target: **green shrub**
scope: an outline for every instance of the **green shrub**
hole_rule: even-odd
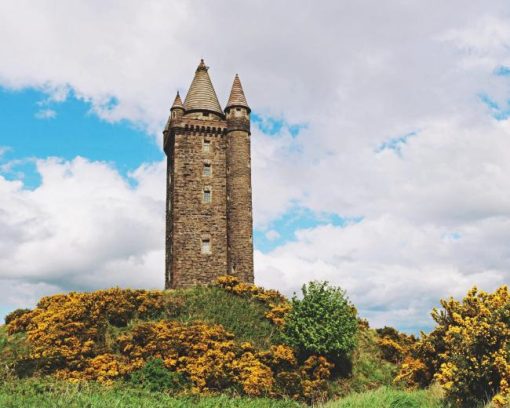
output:
[[[343,360],[349,352],[353,350],[356,344],[356,336],[358,325],[355,309],[346,296],[344,291],[340,288],[331,286],[326,282],[318,282],[314,281],[302,287],[303,299],[298,299],[295,294],[292,300],[292,308],[286,318],[283,330],[286,342],[297,349],[303,355],[319,354],[327,356],[334,361]]]
[[[168,370],[165,366],[163,361],[159,358],[150,360],[144,365],[144,367],[132,373],[129,381],[132,385],[139,386],[150,391],[155,392],[171,391],[176,392],[182,390],[185,386],[186,382],[182,374]]]

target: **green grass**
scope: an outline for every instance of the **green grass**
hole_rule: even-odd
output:
[[[27,380],[9,381],[0,385],[0,408],[28,408],[32,407],[43,408],[77,407],[98,408],[136,407],[159,408],[185,408],[189,407],[210,408],[292,408],[302,407],[301,405],[292,401],[277,401],[268,399],[234,398],[226,396],[197,397],[187,396],[176,397],[161,393],[154,393],[122,385],[107,387],[92,383],[72,384],[60,381],[45,379],[25,379]]]
[[[10,365],[14,361],[24,357],[24,356],[28,355],[28,346],[25,341],[25,334],[20,333],[10,336],[7,335],[7,327],[4,325],[0,325],[0,365]],[[0,373],[1,375],[2,366],[0,366]]]
[[[340,378],[331,382],[330,388],[331,394],[338,396],[345,396],[351,393],[358,393],[376,389],[384,386],[391,387],[396,370],[396,365],[388,362],[383,359],[379,348],[377,344],[377,336],[374,330],[368,329],[361,329],[358,334],[358,342],[352,357],[352,374],[346,378]]]
[[[405,391],[392,389],[383,387],[376,390],[366,392],[359,394],[353,394],[342,399],[330,402],[324,405],[324,408],[441,408],[445,407],[439,391],[435,388],[427,390],[411,391]]]
[[[262,348],[267,348],[278,341],[280,333],[264,316],[267,310],[264,305],[254,300],[250,300],[231,294],[220,288],[214,287],[195,287],[191,289],[175,291],[173,295],[184,298],[185,306],[178,319],[182,321],[202,321],[214,324],[221,324],[228,331],[234,334],[239,342],[248,341]]]

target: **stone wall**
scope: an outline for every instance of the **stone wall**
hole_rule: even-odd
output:
[[[167,226],[167,287],[175,288],[209,283],[226,272],[227,266],[227,230],[226,207],[226,146],[223,121],[198,121],[184,118],[179,125],[171,130],[173,134],[169,141],[172,145],[171,161],[168,172],[170,185],[169,218]],[[202,240],[209,240],[210,253],[203,253]],[[211,196],[211,203],[204,202],[204,189],[209,189]],[[210,165],[211,175],[204,175],[204,164]],[[204,148],[204,139],[209,142],[208,152]]]
[[[246,282],[253,282],[252,200],[251,185],[250,125],[249,112],[242,107],[228,110],[227,120],[215,113],[176,111],[176,115],[172,116],[164,133],[164,146],[167,157],[167,179],[166,254],[165,286],[170,289],[212,283],[218,276],[231,274]],[[211,203],[204,202],[204,189],[210,189]],[[202,246],[204,240],[209,240],[210,253],[204,253]],[[210,175],[204,174],[204,164],[210,165]],[[204,149],[204,142],[208,142],[209,149]]]

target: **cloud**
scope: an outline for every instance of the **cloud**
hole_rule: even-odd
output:
[[[265,236],[268,240],[273,241],[279,238],[280,236],[280,234],[275,230],[270,230],[266,232]]]
[[[278,287],[288,295],[299,291],[300,287],[311,278],[328,281],[345,289],[363,317],[367,317],[374,326],[392,325],[415,333],[422,329],[431,327],[430,311],[432,306],[439,306],[439,299],[451,296],[461,297],[474,285],[486,290],[492,290],[508,281],[510,275],[505,262],[499,262],[494,259],[495,252],[509,258],[510,252],[500,241],[503,232],[508,240],[508,233],[504,232],[510,224],[510,219],[494,219],[466,228],[466,236],[454,241],[441,239],[449,230],[444,227],[430,226],[418,226],[391,216],[384,216],[343,227],[328,225],[297,232],[297,241],[285,244],[269,253],[256,252],[257,282],[270,287]]]
[[[156,288],[163,286],[164,197],[156,186],[156,179],[163,186],[165,178],[164,162],[142,166],[131,175],[137,182],[137,187],[131,187],[109,164],[78,158],[71,161],[64,161],[53,158],[37,161],[37,169],[43,179],[41,185],[32,191],[23,189],[21,182],[0,178],[0,229],[2,233],[0,243],[0,286],[7,291],[2,298],[2,304],[18,305],[29,298],[32,305],[36,296],[57,291],[98,289],[111,286]]]
[[[506,1],[387,2],[294,2],[291,16],[287,4],[265,0],[253,3],[164,1],[111,3],[107,2],[30,2],[22,0],[0,4],[0,85],[11,88],[35,87],[47,93],[49,102],[63,102],[70,93],[91,104],[92,111],[108,122],[128,120],[158,138],[176,89],[186,92],[200,56],[205,58],[221,102],[225,102],[235,71],[240,74],[249,103],[259,119],[252,125],[252,157],[255,225],[263,234],[276,237],[275,222],[294,208],[364,220],[356,224],[297,229],[296,238],[267,253],[256,252],[257,280],[290,293],[307,279],[327,279],[347,288],[362,312],[376,324],[390,323],[412,330],[429,323],[427,312],[442,296],[459,295],[474,283],[490,289],[508,279],[510,261],[507,248],[510,213],[508,191],[510,124],[504,113],[508,108],[510,79],[501,68],[510,66],[508,42],[510,27]],[[2,278],[11,285],[41,284],[41,290],[93,288],[112,284],[158,286],[162,280],[164,164],[143,166],[133,173],[134,188],[108,165],[79,158],[69,162],[49,159],[38,162],[43,184],[33,191],[24,190],[20,181],[0,181],[0,245]],[[484,94],[499,110],[480,101]]]
[[[42,109],[37,112],[36,111],[35,117],[38,119],[52,119],[56,117],[57,116],[57,112],[55,110],[51,109]]]

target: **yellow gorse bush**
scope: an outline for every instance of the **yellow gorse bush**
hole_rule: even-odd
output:
[[[9,333],[25,332],[29,350],[28,358],[36,364],[38,371],[72,381],[94,380],[108,384],[141,368],[151,359],[160,358],[168,369],[182,374],[191,383],[191,392],[204,394],[218,392],[227,389],[236,389],[241,393],[252,396],[289,396],[296,399],[315,400],[323,396],[332,365],[325,358],[313,356],[300,364],[292,348],[285,345],[275,345],[266,350],[258,350],[249,342],[240,343],[222,326],[198,322],[184,323],[173,319],[173,307],[182,308],[182,302],[162,291],[152,291],[111,289],[88,293],[73,293],[44,297],[34,310],[20,315],[8,323]],[[285,299],[275,291],[266,291],[249,285],[249,296],[268,304],[284,307]],[[235,295],[244,295],[246,291],[242,285],[236,284]],[[275,315],[280,316],[285,312],[275,311]]]
[[[433,309],[432,316],[438,326],[428,335],[422,335],[421,340],[411,349],[411,355],[404,360],[396,381],[403,381],[410,385],[426,385],[432,381],[438,382],[443,388],[448,398],[459,406],[472,406],[488,397],[492,397],[493,404],[498,408],[510,403],[510,293],[507,286],[502,286],[493,293],[487,293],[474,288],[468,292],[467,296],[460,302],[451,298],[441,301],[442,310]]]
[[[375,329],[378,335],[378,339],[377,341],[382,353],[384,359],[390,362],[397,364],[402,363],[405,358],[408,357],[410,350],[416,342],[418,340],[412,335],[408,335],[397,330],[391,327],[386,327],[379,329]]]

